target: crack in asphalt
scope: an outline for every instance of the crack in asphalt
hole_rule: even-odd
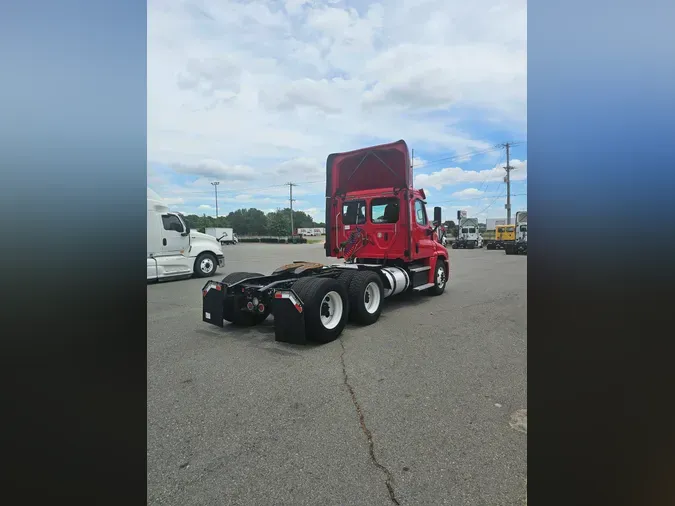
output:
[[[374,443],[371,431],[367,427],[364,416],[353,387],[349,382],[345,363],[344,356],[346,349],[341,338],[339,338],[340,344],[342,348],[342,352],[340,356],[344,384],[348,390],[357,413],[361,429],[368,441],[370,459],[375,466],[385,474],[385,484],[387,488],[391,502],[399,506],[400,503],[395,494],[393,486],[394,479],[392,474],[389,469],[380,463],[375,456]]]

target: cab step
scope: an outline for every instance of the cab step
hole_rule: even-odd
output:
[[[409,271],[414,273],[427,271],[430,270],[430,266],[428,265],[425,266],[415,267],[408,269],[411,270]]]
[[[428,284],[421,285],[413,288],[413,291],[420,291],[428,289],[434,286],[434,283],[426,283]]]

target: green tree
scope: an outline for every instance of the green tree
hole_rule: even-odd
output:
[[[207,228],[215,227],[226,228],[233,228],[234,232],[241,236],[252,235],[264,235],[287,236],[291,234],[290,215],[290,208],[281,209],[267,214],[255,208],[241,209],[231,212],[226,216],[220,216],[216,218],[212,216],[191,214],[185,217],[191,228],[202,232]],[[324,223],[316,223],[306,212],[293,210],[293,225],[295,229],[302,228],[325,227]]]

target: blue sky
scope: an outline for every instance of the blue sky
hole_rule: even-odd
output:
[[[526,1],[477,0],[469,3],[453,0],[393,0],[386,3],[332,0],[255,0],[244,2],[214,0],[148,1],[148,185],[166,198],[175,209],[186,213],[215,214],[212,180],[219,180],[219,214],[243,207],[256,207],[266,211],[288,206],[288,180],[300,185],[294,188],[295,206],[322,220],[325,158],[330,153],[404,138],[415,153],[415,184],[427,190],[429,205],[441,205],[448,219],[460,208],[479,218],[505,216],[504,151],[493,146],[508,141],[522,142],[511,149],[513,210],[527,209],[526,52]]]

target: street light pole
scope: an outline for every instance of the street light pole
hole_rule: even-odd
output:
[[[218,199],[217,188],[220,183],[219,181],[211,182],[211,183],[214,187],[215,191],[215,196],[216,214],[216,218],[218,218]]]

